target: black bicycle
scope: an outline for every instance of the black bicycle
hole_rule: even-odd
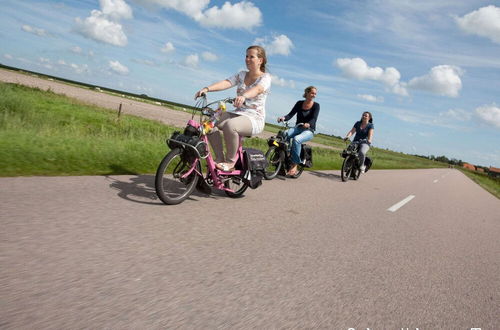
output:
[[[356,180],[360,177],[361,171],[361,166],[358,153],[361,144],[367,142],[364,140],[357,141],[353,141],[342,151],[341,155],[344,159],[342,166],[341,173],[341,178],[344,182],[350,179]],[[372,161],[369,157],[365,157],[365,163],[364,161],[365,169],[366,173],[372,165]]]
[[[291,157],[291,144],[286,136],[286,132],[290,127],[287,122],[283,122],[284,126],[279,131],[277,135],[271,137],[267,140],[269,147],[265,155],[268,165],[264,173],[264,178],[268,180],[274,179],[278,174],[282,175],[286,175],[287,171],[292,167],[293,163]],[[305,167],[312,167],[312,148],[302,142],[301,147],[301,163],[298,165],[296,174],[290,177],[295,178],[300,177]]]

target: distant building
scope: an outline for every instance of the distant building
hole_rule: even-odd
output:
[[[468,169],[474,171],[476,170],[476,167],[474,165],[467,163],[463,163],[463,168]]]
[[[482,173],[484,173],[485,172],[483,168],[479,167],[477,167],[476,171]]]
[[[500,178],[500,168],[491,167],[490,165],[489,172],[489,176],[497,178]]]

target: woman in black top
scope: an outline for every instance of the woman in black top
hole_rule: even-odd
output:
[[[298,101],[287,116],[277,118],[278,122],[290,120],[297,113],[296,126],[289,129],[286,133],[287,137],[292,140],[292,159],[293,165],[287,173],[287,175],[294,176],[297,171],[297,166],[301,161],[300,156],[301,148],[301,144],[312,139],[316,128],[316,123],[320,109],[320,105],[313,101],[317,94],[317,89],[313,85],[305,88],[303,96],[305,100]]]
[[[366,156],[372,142],[374,130],[373,119],[371,112],[365,111],[362,115],[361,120],[356,122],[351,130],[346,134],[345,140],[348,140],[351,135],[355,134],[354,141],[359,141],[360,143],[359,154],[358,152],[359,157],[361,172],[364,173],[366,168],[364,164]]]

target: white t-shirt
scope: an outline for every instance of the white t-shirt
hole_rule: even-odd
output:
[[[269,73],[265,73],[261,76],[251,85],[247,86],[244,81],[247,71],[241,71],[226,79],[231,83],[231,86],[237,86],[237,95],[240,96],[248,90],[253,87],[260,85],[263,87],[264,91],[255,97],[253,98],[247,98],[245,101],[245,107],[237,108],[234,112],[240,115],[244,115],[250,119],[252,123],[252,136],[260,133],[264,130],[265,120],[265,104],[267,96],[270,90],[271,82],[271,76]]]

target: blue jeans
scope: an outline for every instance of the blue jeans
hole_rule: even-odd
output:
[[[301,144],[310,140],[313,138],[313,133],[311,130],[303,128],[302,125],[298,127],[294,127],[289,129],[286,133],[287,139],[292,139],[292,143],[291,152],[292,162],[296,164],[300,164],[301,162],[300,156],[301,150]]]

